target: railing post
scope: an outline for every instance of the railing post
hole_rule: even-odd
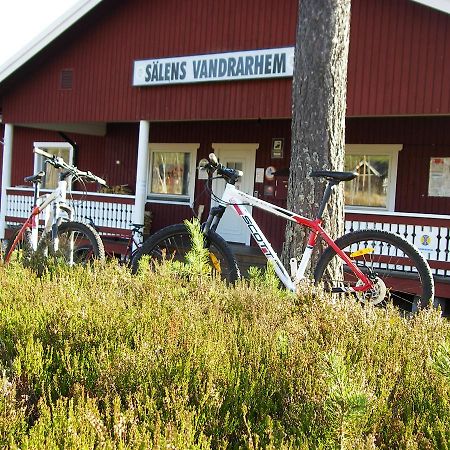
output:
[[[3,158],[1,191],[0,210],[0,239],[4,239],[5,235],[6,222],[5,220],[7,213],[7,193],[6,191],[11,185],[12,151],[13,145],[13,134],[14,128],[12,124],[5,124],[4,133]]]
[[[147,178],[149,162],[149,134],[150,124],[148,121],[140,120],[138,153],[136,175],[135,201],[133,213],[133,223],[138,224],[144,224],[144,214],[147,195]]]

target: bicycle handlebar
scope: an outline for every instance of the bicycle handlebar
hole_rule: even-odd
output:
[[[215,172],[222,177],[228,182],[226,183],[235,184],[238,178],[244,176],[242,171],[226,167],[220,163],[219,163],[217,158],[214,153],[209,153],[209,162],[201,167],[199,168],[205,170],[212,176]]]
[[[59,169],[64,169],[68,171],[72,175],[78,177],[82,177],[98,183],[104,186],[108,186],[105,180],[95,175],[89,171],[81,171],[76,167],[68,164],[60,157],[51,154],[40,148],[35,147],[33,151],[38,154],[47,158],[45,162],[50,164]]]

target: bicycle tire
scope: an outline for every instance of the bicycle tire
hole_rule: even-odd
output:
[[[192,243],[191,236],[187,227],[183,224],[175,224],[161,229],[146,240],[137,252],[131,263],[132,272],[136,273],[139,265],[139,261],[143,255],[148,255],[153,259],[160,261],[166,259],[171,260],[175,260],[184,262],[186,254],[192,249]],[[240,276],[239,268],[235,258],[231,250],[225,240],[220,235],[210,230],[205,237],[205,247],[209,249],[210,255],[210,262],[212,273],[218,274],[220,277],[230,283],[235,282]]]
[[[335,241],[336,245],[348,254],[352,254],[352,259],[365,274],[372,272],[376,278],[375,290],[364,294],[360,293],[354,295],[363,303],[383,304],[390,300],[400,308],[412,312],[416,312],[418,308],[428,306],[434,300],[434,283],[429,265],[418,249],[401,236],[381,230],[358,230],[345,235]],[[332,248],[328,247],[322,255],[317,264],[314,275],[316,284],[323,281],[326,288],[349,286],[354,286],[358,284],[357,278],[337,255]],[[341,263],[345,279],[334,282],[326,278],[327,267],[332,263],[333,258],[337,258]],[[363,254],[373,248],[373,252],[355,256],[354,251],[364,249]],[[383,292],[383,283],[387,290]]]
[[[12,237],[9,239],[8,244],[5,251],[5,262],[7,263],[13,260],[15,261],[19,261],[23,263],[29,263],[31,259],[32,252],[31,231],[30,229],[26,229],[23,234],[21,239],[17,242],[8,261],[6,259],[12,248],[13,248],[14,242],[21,229],[22,228],[17,228],[13,233]]]
[[[102,240],[96,230],[90,225],[74,221],[60,223],[58,230],[58,234],[59,244],[57,254],[53,251],[51,243],[48,239],[46,243],[50,255],[57,259],[61,259],[70,265],[77,264],[85,265],[87,263],[91,262],[95,259],[101,260],[105,260],[105,252]],[[73,237],[73,260],[71,260],[70,241]]]

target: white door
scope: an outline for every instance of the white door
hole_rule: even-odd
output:
[[[218,158],[220,163],[227,167],[240,170],[244,173],[243,177],[238,180],[236,184],[237,188],[253,196],[255,169],[255,165],[256,151],[260,144],[213,144],[214,152]],[[250,243],[250,235],[248,228],[230,207],[227,208],[216,231],[227,241],[249,245]],[[219,198],[222,196],[225,186],[224,180],[220,179],[213,182],[213,193]],[[217,206],[217,202],[212,197],[212,204]],[[251,207],[246,208],[251,212]]]

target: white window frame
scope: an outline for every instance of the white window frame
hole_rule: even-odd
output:
[[[33,145],[38,148],[49,151],[50,154],[52,149],[57,149],[61,148],[65,149],[69,149],[69,159],[68,164],[73,165],[74,149],[72,145],[66,142],[34,142]],[[47,169],[44,165],[44,156],[34,153],[34,172],[35,174],[42,170],[47,171]],[[72,185],[69,181],[68,186],[69,191]],[[44,190],[48,190],[51,188],[44,188]]]
[[[345,147],[346,154],[384,155],[388,157],[389,161],[388,180],[388,186],[386,196],[386,207],[364,206],[346,205],[344,210],[349,212],[356,211],[393,211],[395,210],[395,202],[397,179],[398,157],[398,153],[403,149],[403,144],[347,144]]]
[[[200,143],[149,143],[149,161],[147,187],[147,202],[152,203],[168,203],[173,204],[188,205],[192,206],[194,201],[195,186],[196,180],[196,170],[197,152],[200,146]],[[152,168],[153,154],[156,152],[169,152],[190,153],[189,177],[188,184],[188,195],[170,194],[159,194],[151,192],[152,180]]]

